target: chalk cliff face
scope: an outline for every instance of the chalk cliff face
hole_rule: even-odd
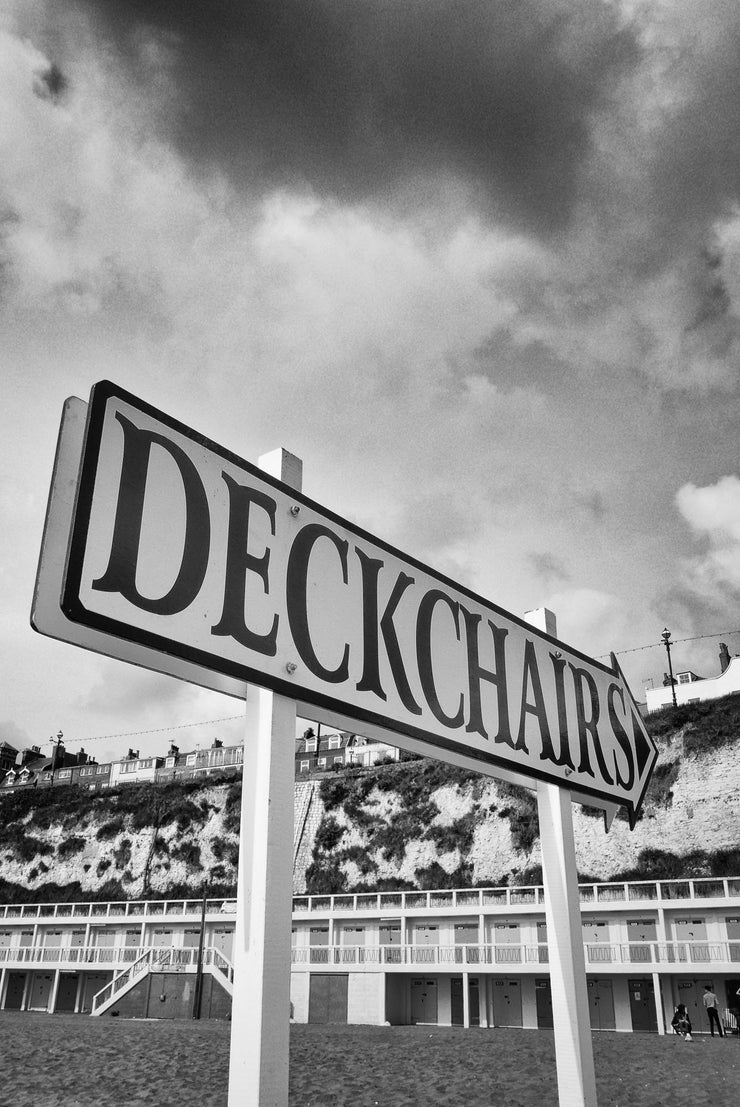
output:
[[[416,760],[364,770],[353,770],[295,784],[294,894],[323,893],[394,887],[433,887],[540,882],[539,833],[533,794],[436,761]],[[0,899],[4,902],[199,896],[206,878],[213,895],[232,896],[235,890],[241,789],[239,781],[210,779],[202,784],[133,785],[97,795],[70,788],[13,793],[0,798]],[[649,721],[661,754],[635,831],[619,816],[607,835],[599,811],[573,806],[578,868],[582,878],[599,879],[740,875],[740,695],[710,704],[680,708]]]
[[[413,762],[377,770],[373,777],[338,777],[322,782],[314,799],[312,861],[305,867],[305,885],[294,890],[323,893],[397,886],[429,887],[540,882],[541,857],[535,800],[531,793],[433,762]],[[605,880],[740,875],[740,695],[708,704],[692,705],[654,717],[647,723],[659,747],[659,757],[638,823],[632,832],[624,818],[617,817],[607,834],[599,811],[573,805],[577,866],[583,879]],[[324,807],[319,819],[315,805]]]
[[[199,894],[207,876],[216,895],[234,891],[238,850],[240,783],[226,782],[197,785],[131,785],[95,795],[73,788],[28,790],[3,796],[0,805],[0,897],[4,902],[183,897]]]

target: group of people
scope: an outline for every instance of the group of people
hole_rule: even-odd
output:
[[[714,1036],[716,1025],[719,1036],[724,1037],[724,1032],[719,1014],[719,1001],[717,996],[713,991],[710,985],[706,985],[702,999],[709,1020],[711,1036]],[[686,1007],[682,1002],[677,1007],[671,1024],[675,1032],[681,1036],[685,1041],[692,1041],[692,1027]],[[736,993],[740,998],[740,988]]]

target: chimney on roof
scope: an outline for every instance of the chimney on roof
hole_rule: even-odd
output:
[[[731,660],[728,648],[726,643],[720,642],[719,647],[720,673],[723,674],[729,665]]]
[[[215,738],[212,744],[212,749],[216,749],[221,748],[223,744],[221,740],[217,738]]]
[[[167,757],[176,757],[179,753],[179,747],[173,743],[171,743],[168,752]]]
[[[128,760],[136,760],[139,756],[139,751],[134,751],[133,749],[129,748],[128,752],[125,759]]]

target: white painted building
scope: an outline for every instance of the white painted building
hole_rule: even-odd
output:
[[[291,969],[291,1012],[295,1022],[537,1027],[553,1026],[543,888],[505,888],[392,892],[294,897]],[[235,920],[235,902],[212,898],[207,904],[201,958],[201,900],[189,900],[0,906],[0,1010],[94,1013],[118,1012],[122,1017],[191,1017],[199,959],[205,981],[203,1017],[228,1017],[233,977],[231,953]],[[710,1031],[700,996],[708,983],[719,997],[725,1027],[735,1029],[740,985],[740,878],[592,884],[580,885],[582,927],[591,1019],[594,1029],[667,1033],[676,1003],[687,1004],[696,1034]]]
[[[676,674],[675,692],[677,705],[699,702],[705,700],[715,699],[740,691],[740,656],[734,656],[721,674],[716,677],[702,678],[689,671]],[[651,713],[673,704],[672,690],[670,685],[645,689],[647,712]]]
[[[553,1026],[543,888],[532,887],[305,897],[294,898],[292,997],[295,1020],[375,1023],[539,1027]],[[709,1031],[701,999],[704,987],[709,982],[719,997],[726,1025],[734,1029],[740,984],[740,879],[580,885],[582,926],[592,1028],[606,1030],[668,1033],[676,1003],[685,1002],[697,1032]]]

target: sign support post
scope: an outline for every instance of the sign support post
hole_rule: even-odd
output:
[[[537,782],[537,795],[545,900],[559,1101],[563,1107],[596,1107],[597,1099],[577,877],[570,791],[557,785]]]
[[[290,966],[292,895],[295,739],[296,701],[265,689],[250,690],[246,710],[238,874],[228,1101],[230,1107],[287,1107],[289,1090]],[[260,467],[300,491],[301,461],[282,449],[259,458]]]
[[[536,790],[542,859],[546,915],[559,1103],[564,1107],[597,1107],[595,1073],[588,1001],[570,791],[556,784],[538,781]],[[545,608],[525,614],[528,622],[555,636],[556,630],[554,614]]]

